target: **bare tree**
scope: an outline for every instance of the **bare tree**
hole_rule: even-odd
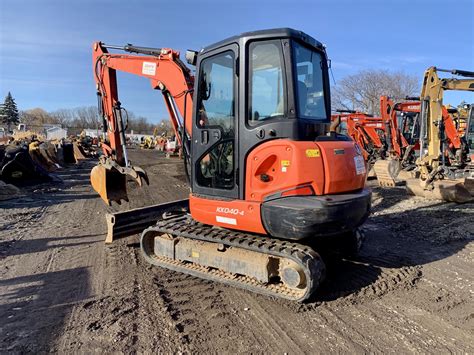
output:
[[[375,115],[379,114],[380,108],[380,96],[385,95],[398,99],[419,94],[420,83],[417,77],[401,72],[392,72],[385,70],[364,70],[356,74],[345,77],[332,89],[332,105],[333,109],[347,109],[360,111]]]
[[[84,129],[101,129],[102,121],[95,106],[85,106],[70,109],[68,108],[59,109],[51,112],[48,112],[41,108],[37,108],[19,112],[20,121],[29,127],[42,129],[45,124],[56,124],[60,125],[64,128],[69,128],[71,132],[80,132]],[[136,117],[133,112],[129,111],[127,113],[123,112],[123,118],[126,123],[128,120],[127,133],[132,130],[136,133],[145,134],[152,134],[156,125],[149,123],[147,118],[142,116]],[[163,131],[172,131],[167,121],[166,126],[162,125]]]
[[[74,110],[74,115],[75,117],[73,123],[74,127],[83,129],[86,128],[96,128],[100,125],[97,108],[94,106],[86,106],[84,107],[79,107]]]
[[[163,119],[158,123],[156,127],[157,129],[157,134],[160,135],[171,136],[174,134],[170,121],[167,119]]]
[[[57,123],[54,117],[53,117],[47,112],[41,108],[36,108],[20,112],[20,121],[28,126],[28,125],[35,126],[40,126],[46,124],[52,124]]]
[[[49,113],[49,115],[55,119],[55,121],[63,127],[67,127],[70,126],[74,119],[74,114],[73,110],[69,109],[60,109]]]

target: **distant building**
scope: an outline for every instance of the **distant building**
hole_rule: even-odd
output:
[[[85,135],[94,138],[98,138],[101,134],[101,130],[97,129],[84,129],[83,132]]]
[[[147,137],[151,137],[152,138],[154,136],[147,134],[138,134],[132,133],[130,134],[126,133],[126,138],[130,140],[131,142],[139,144],[140,143],[144,141]]]
[[[63,128],[56,126],[55,127],[45,128],[45,133],[47,141],[48,140],[53,140],[58,139],[56,140],[62,139],[67,137],[67,130]]]

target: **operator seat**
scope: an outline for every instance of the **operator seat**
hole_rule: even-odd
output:
[[[298,80],[298,95],[300,114],[304,115],[306,110],[308,89],[306,85],[303,81]]]

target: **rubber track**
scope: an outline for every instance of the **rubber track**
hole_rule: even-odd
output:
[[[283,298],[295,301],[301,302],[309,298],[323,281],[325,273],[325,266],[319,255],[313,249],[304,245],[257,235],[248,234],[241,232],[215,228],[195,222],[189,214],[159,221],[156,226],[150,227],[143,231],[141,238],[141,250],[146,260],[152,264],[176,271],[185,273],[205,279],[216,281],[235,286],[265,295]],[[173,236],[222,244],[251,251],[293,260],[303,268],[307,282],[306,288],[300,290],[287,287],[282,282],[278,283],[264,284],[253,278],[248,276],[232,274],[221,270],[213,269],[193,263],[175,260],[165,257],[159,257],[154,254],[154,237],[165,233]]]

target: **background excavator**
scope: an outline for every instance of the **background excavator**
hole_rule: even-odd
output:
[[[381,117],[374,117],[365,113],[345,110],[339,110],[331,116],[331,130],[349,136],[362,147],[364,157],[368,165],[368,169],[376,176],[380,186],[395,186],[401,172],[415,169],[415,152],[419,149],[417,123],[420,110],[420,101],[407,100],[395,102],[387,96],[380,96]]]
[[[177,138],[183,150],[185,166],[191,189],[186,213],[169,213],[141,234],[141,249],[146,260],[151,264],[244,288],[264,294],[300,301],[309,298],[324,278],[325,266],[318,252],[320,243],[327,241],[349,253],[356,252],[362,240],[358,228],[370,214],[371,192],[364,188],[366,173],[364,160],[358,145],[345,136],[327,133],[330,120],[330,98],[327,57],[324,45],[302,32],[286,28],[245,33],[226,39],[197,51],[186,51],[187,62],[195,68],[196,77],[180,59],[176,50],[125,46],[111,46],[98,42],[93,44],[93,62],[101,115],[109,138],[108,144],[103,144],[104,156],[91,173],[92,186],[106,202],[127,200],[126,179],[128,175],[140,184],[147,180],[145,172],[128,161],[123,137],[126,125],[118,97],[116,70],[123,71],[148,78],[153,89],[161,90]],[[117,49],[138,55],[108,53],[108,49]]]
[[[400,179],[404,180],[410,176],[403,173],[415,169],[416,154],[419,150],[419,146],[418,142],[419,136],[418,124],[420,109],[420,101],[408,97],[404,100],[394,101],[387,96],[383,95],[380,99],[381,118],[384,123],[385,141],[386,145],[385,156],[375,162],[373,168],[380,186],[395,186]]]
[[[444,92],[448,90],[457,90],[474,92],[474,72],[459,70],[448,70],[431,67],[425,71],[420,98],[421,102],[420,137],[420,156],[417,160],[416,178],[407,180],[407,188],[412,193],[429,198],[458,202],[471,201],[474,194],[474,167],[470,157],[468,140],[471,135],[472,122],[474,118],[472,104],[470,106],[466,124],[469,130],[460,133],[452,117],[443,103]],[[437,72],[447,72],[458,77],[440,78]]]
[[[379,117],[374,117],[366,113],[349,110],[336,110],[337,113],[331,115],[331,122],[330,131],[346,135],[350,137],[361,147],[364,158],[367,163],[369,172],[375,162],[385,156],[386,145],[384,141],[385,133],[385,126],[383,120]]]

